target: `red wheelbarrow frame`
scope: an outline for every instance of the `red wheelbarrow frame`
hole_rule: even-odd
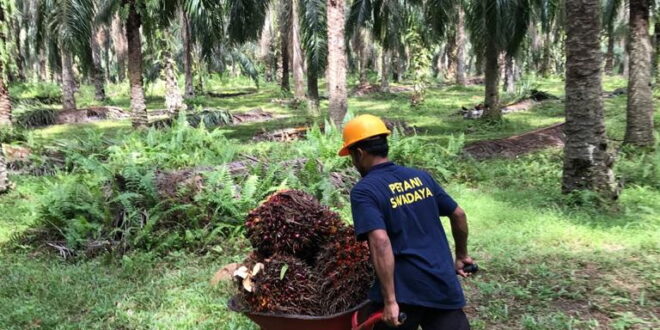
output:
[[[241,308],[234,297],[228,301],[228,308],[235,312],[243,313],[255,323],[260,326],[262,330],[353,330],[352,323],[353,316],[359,310],[366,306],[369,302],[367,301],[345,312],[327,316],[318,316],[296,315],[251,312]]]

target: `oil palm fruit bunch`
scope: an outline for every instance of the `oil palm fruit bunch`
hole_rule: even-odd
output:
[[[306,315],[330,315],[348,310],[358,305],[365,299],[374,277],[369,258],[369,249],[365,243],[356,241],[353,228],[344,224],[339,215],[324,206],[312,196],[304,192],[291,190],[275,193],[249,214],[246,221],[247,235],[254,249],[239,268],[233,274],[239,290],[238,301],[246,311]]]
[[[324,310],[328,314],[333,314],[345,311],[361,303],[365,298],[374,278],[374,272],[369,257],[369,249],[366,242],[358,242],[354,235],[354,230],[352,226],[347,226],[340,229],[331,241],[324,245],[317,256],[314,271],[323,281],[321,285],[321,293],[326,298],[322,300]]]
[[[292,256],[277,254],[262,260],[258,260],[253,253],[233,275],[239,280],[235,282],[240,286],[240,299],[246,308],[254,312],[264,312],[305,315],[321,315],[320,305],[319,278],[306,263]]]
[[[301,191],[293,190],[284,190],[270,196],[267,201],[249,213],[246,222],[247,236],[254,248],[262,255],[267,257],[277,253],[292,255],[305,260],[313,260],[319,248],[327,242],[331,236],[339,230],[344,225],[339,215],[331,211],[311,195]]]

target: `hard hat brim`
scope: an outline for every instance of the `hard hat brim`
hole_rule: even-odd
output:
[[[349,148],[354,144],[364,140],[367,139],[380,135],[384,135],[388,136],[392,133],[391,132],[390,130],[385,130],[384,132],[380,132],[380,133],[369,136],[364,137],[360,140],[354,141],[349,144],[345,145],[339,150],[338,155],[343,157],[346,156],[350,155],[350,153]]]

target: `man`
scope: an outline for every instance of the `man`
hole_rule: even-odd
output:
[[[469,329],[469,323],[462,309],[466,302],[456,274],[465,277],[469,275],[463,271],[464,266],[474,263],[467,253],[468,226],[465,213],[428,173],[396,165],[388,160],[387,136],[391,133],[380,118],[370,115],[362,115],[347,123],[343,131],[344,143],[339,156],[351,156],[354,165],[363,177],[351,191],[351,205],[355,229],[358,240],[368,240],[377,279],[369,293],[369,299],[373,302],[372,309],[383,309],[383,322],[374,329],[417,329],[420,325],[424,330],[447,329],[457,330]],[[455,241],[456,258],[454,262],[439,216],[448,216],[451,221],[452,233]],[[403,325],[399,319],[401,311],[408,316]]]

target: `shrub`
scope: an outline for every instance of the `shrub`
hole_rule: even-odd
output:
[[[21,142],[26,142],[28,138],[26,132],[19,127],[10,126],[6,126],[2,125],[4,126],[0,126],[0,144],[4,143]]]
[[[14,117],[14,122],[18,127],[27,128],[31,128],[47,126],[55,124],[57,117],[57,110],[53,109],[45,108],[33,108],[32,109],[28,109],[19,112],[17,111]]]

